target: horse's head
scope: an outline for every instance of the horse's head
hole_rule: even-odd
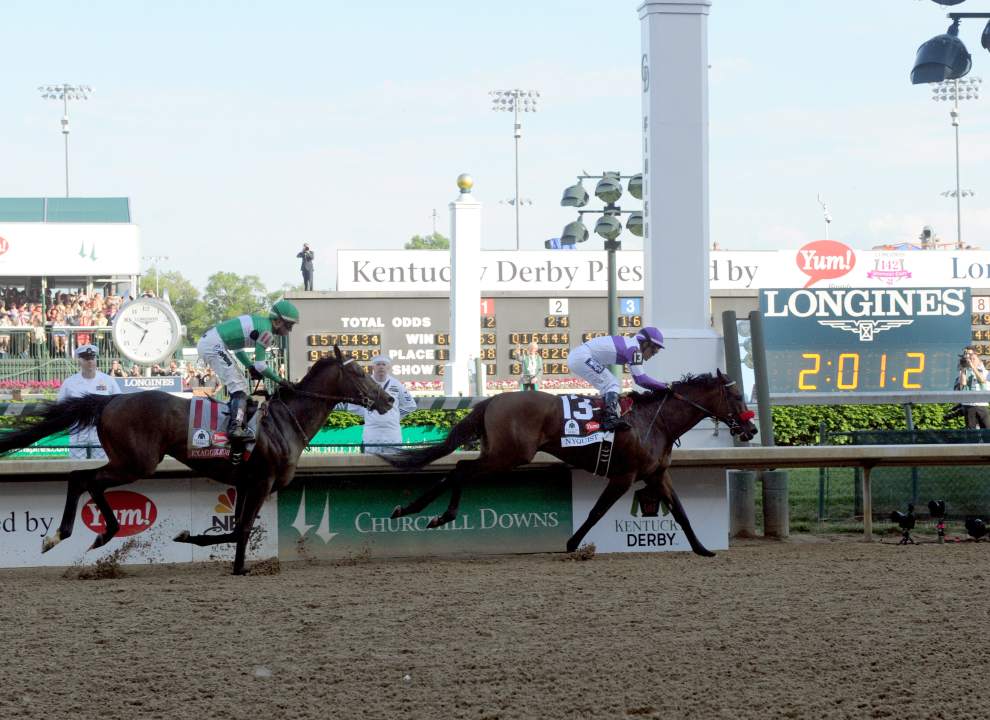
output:
[[[299,385],[309,392],[319,387],[322,395],[332,398],[338,398],[364,406],[377,412],[383,414],[390,410],[394,402],[392,397],[381,388],[361,367],[353,358],[344,358],[338,346],[334,345],[334,357],[319,359],[311,368]]]
[[[724,400],[725,415],[718,418],[728,425],[731,435],[738,436],[743,441],[749,441],[759,432],[753,421],[755,413],[747,408],[738,384],[727,376],[717,369],[717,377],[721,384]]]

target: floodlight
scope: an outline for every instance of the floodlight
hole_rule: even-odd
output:
[[[643,200],[643,173],[638,173],[629,180],[628,187],[628,191],[632,197],[638,200]]]
[[[945,6],[951,6],[959,4],[966,0],[932,0],[936,3]]]
[[[579,243],[587,241],[590,233],[581,220],[579,219],[566,225],[561,235],[560,239],[561,245]]]
[[[618,172],[604,172],[602,179],[596,184],[595,194],[601,201],[607,204],[615,203],[622,196],[622,188]]]
[[[958,36],[959,21],[957,17],[946,32],[927,41],[918,48],[915,63],[910,75],[911,83],[918,84],[936,82],[964,77],[970,70],[972,65],[972,57]]]
[[[579,182],[565,189],[560,204],[565,207],[583,207],[588,203],[589,195],[582,183]]]
[[[630,213],[626,224],[626,228],[629,232],[638,237],[643,237],[644,233],[644,221],[643,212],[635,211]]]
[[[990,22],[989,20],[983,31],[981,37],[981,44],[984,49],[990,50]]]
[[[616,217],[609,215],[603,215],[597,222],[594,229],[594,232],[607,240],[613,240],[618,237],[622,230],[622,224]]]
[[[930,515],[933,519],[941,519],[945,517],[946,513],[946,504],[944,500],[931,500],[928,504]]]

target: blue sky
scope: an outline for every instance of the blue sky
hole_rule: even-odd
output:
[[[430,232],[435,207],[444,233],[458,173],[471,172],[484,208],[483,244],[486,249],[514,248],[514,209],[498,202],[513,196],[512,115],[490,111],[489,89],[516,87],[541,90],[540,112],[524,116],[520,156],[521,195],[534,203],[522,208],[522,248],[539,250],[574,214],[558,206],[561,191],[582,170],[639,171],[640,31],[636,1],[376,2],[5,2],[0,40],[0,134],[3,138],[0,196],[61,195],[64,191],[60,106],[38,95],[37,85],[60,82],[87,83],[96,89],[89,100],[71,106],[70,179],[73,195],[130,196],[147,255],[169,255],[163,269],[179,270],[200,287],[216,269],[258,274],[271,289],[299,279],[296,251],[305,240],[318,252],[316,289],[330,288],[336,248],[400,248],[412,234]],[[908,75],[918,44],[947,28],[946,9],[926,0],[714,0],[709,21],[711,76],[711,238],[730,250],[793,248],[824,235],[816,194],[823,193],[834,216],[831,236],[858,248],[913,239],[927,223],[948,240],[955,239],[955,204],[938,193],[954,187],[954,145],[947,104],[932,102],[929,87],[910,85]],[[989,96],[965,104],[962,113],[962,186],[978,193],[964,200],[963,239],[990,249]],[[964,22],[961,36],[975,57],[972,75],[990,77],[990,57],[979,45],[981,22]],[[990,11],[990,0],[969,0],[956,11]],[[625,248],[642,247],[637,239],[624,235]]]

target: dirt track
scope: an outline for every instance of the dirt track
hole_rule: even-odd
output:
[[[132,568],[128,578],[101,581],[66,579],[52,570],[0,571],[0,718],[92,717],[133,718],[620,718],[964,718],[985,716],[990,703],[986,666],[990,544],[911,547],[799,539],[788,543],[749,541],[711,560],[684,554],[597,557],[587,562],[562,561],[554,555],[468,559],[283,565],[279,575],[231,578],[221,566]]]

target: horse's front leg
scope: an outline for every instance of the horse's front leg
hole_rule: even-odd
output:
[[[581,541],[595,524],[601,519],[608,510],[629,488],[635,476],[634,473],[610,478],[607,485],[590,512],[588,518],[567,542],[566,546],[567,552],[573,552],[578,548]]]
[[[714,557],[715,553],[707,549],[699,540],[694,531],[678,496],[674,490],[669,470],[664,468],[659,483],[660,496],[667,504],[676,521],[681,527],[692,549],[696,554],[706,557]],[[646,485],[651,486],[650,481]]]
[[[236,547],[233,568],[233,574],[238,575],[246,574],[245,565],[246,548],[255,521],[265,500],[270,493],[274,482],[274,476],[268,476],[255,483],[244,483],[246,489],[244,503],[241,514],[237,516],[235,528],[233,532],[236,537]]]

